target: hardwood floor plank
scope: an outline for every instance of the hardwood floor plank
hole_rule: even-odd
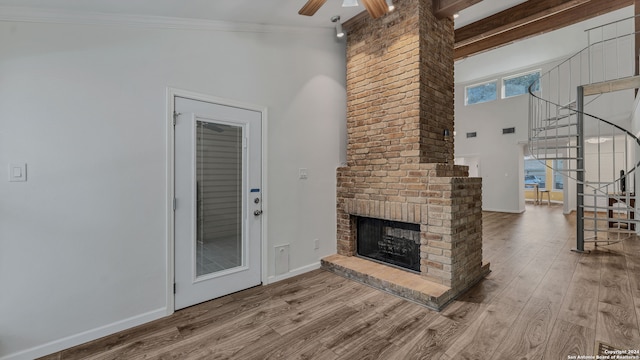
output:
[[[306,360],[310,359],[319,360],[334,360],[338,358],[336,354],[317,341],[307,341],[300,349],[289,348],[290,351],[284,352],[280,358],[290,360]]]
[[[496,301],[517,309],[522,309],[543,279],[553,263],[558,251],[555,247],[543,247],[536,255],[514,278],[506,287],[505,290],[498,294]]]
[[[60,352],[58,353],[51,354],[43,357],[38,358],[38,360],[60,360],[61,358],[61,354]]]
[[[296,353],[308,343],[314,341],[321,345],[317,340],[318,335],[332,331],[358,311],[347,306],[340,306],[334,311],[313,321],[299,323],[296,330],[285,336],[281,336],[276,340],[269,343],[261,344],[248,344],[240,351],[233,355],[238,358],[250,360],[275,359],[279,358],[288,359],[292,354]]]
[[[279,335],[269,327],[256,320],[264,318],[256,315],[257,311],[250,311],[243,314],[239,314],[235,317],[211,323],[206,326],[198,327],[196,331],[187,326],[183,327],[189,330],[181,331],[182,339],[178,342],[155,349],[132,359],[160,358],[165,359],[189,359],[206,357],[215,358],[223,358],[231,356],[236,352],[241,350],[244,345],[257,342],[264,337],[268,337],[268,342],[277,339]]]
[[[492,280],[487,279],[483,279],[476,285],[460,296],[459,301],[476,303],[481,304],[487,304],[491,302],[498,294],[504,290],[505,286],[498,283]]]
[[[463,299],[455,301],[444,309],[440,314],[440,315],[458,323],[464,326],[467,326],[481,315],[488,307],[488,305],[481,303],[468,302]]]
[[[289,316],[275,316],[265,320],[265,324],[273,329],[281,335],[285,335],[298,329],[300,325],[308,322],[312,322],[327,316],[341,308],[345,307],[344,304],[338,301],[326,301],[328,297],[316,296],[315,300],[310,300],[303,303],[295,303],[288,315]],[[344,291],[332,295],[338,298],[341,296],[348,296],[348,292]],[[358,292],[363,285],[357,284],[360,286],[353,286],[353,292]],[[352,309],[353,312],[357,311]]]
[[[365,334],[370,333],[372,329],[383,317],[383,313],[370,308],[358,311],[347,318],[340,324],[328,332],[319,335],[316,339],[318,341],[329,349],[338,354],[346,351],[352,342],[356,341]]]
[[[544,357],[545,347],[553,326],[557,313],[554,309],[552,303],[547,300],[535,298],[531,298],[523,310],[510,328],[507,336],[498,349],[497,354],[492,357],[495,359],[507,360],[512,359],[541,359]]]
[[[577,253],[566,250],[560,252],[547,272],[545,276],[532,295],[532,297],[549,300],[553,304],[557,304],[559,308],[563,299],[566,294],[580,257]]]
[[[270,343],[280,336],[267,326],[254,326],[256,324],[244,323],[242,324],[236,324],[226,327],[207,332],[191,337],[185,339],[178,344],[162,348],[158,348],[153,351],[130,358],[132,360],[162,359],[166,360],[170,359],[174,360],[209,359],[225,359],[234,358],[236,353],[242,350],[247,344],[264,343]]]
[[[363,360],[382,359],[381,354],[391,346],[393,345],[385,340],[387,339],[376,337],[370,337],[358,343],[347,352],[339,356],[338,359],[343,360],[351,360],[356,359]]]
[[[494,265],[494,263],[491,263],[492,267],[491,272],[486,278],[499,284],[506,288],[509,283],[533,260],[537,252],[541,250],[541,247],[533,247],[529,249],[524,248],[512,256],[508,258],[508,260],[503,263]]]
[[[506,336],[511,326],[519,314],[520,310],[512,308],[507,305],[499,304],[501,305],[491,305],[473,322],[469,326],[458,340],[449,347],[445,353],[448,356],[455,359],[491,359],[500,344]]]
[[[377,336],[385,339],[389,342],[398,346],[402,346],[408,341],[407,334],[411,334],[427,324],[438,315],[438,313],[419,305],[411,303],[405,301],[399,304],[388,311],[383,311],[383,317],[375,325],[373,329]]]
[[[574,323],[574,324],[595,329],[597,314],[601,267],[601,253],[597,252],[583,255],[578,263],[562,305],[558,318],[565,321]]]
[[[636,319],[640,328],[640,241],[636,238],[632,238],[623,242],[623,249],[625,254],[627,266],[627,272],[633,301],[636,313]]]
[[[607,304],[619,306],[627,308],[633,308],[633,298],[627,270],[627,264],[622,243],[618,243],[607,247],[609,251],[603,254],[602,263],[603,261],[599,292],[599,301]]]
[[[240,306],[235,311],[218,314],[210,314],[210,316],[201,316],[195,319],[177,327],[182,337],[187,338],[191,336],[196,335],[202,332],[206,332],[213,328],[217,328],[222,324],[231,323],[239,320],[248,319],[254,322],[267,321],[271,319],[279,318],[283,315],[290,313],[292,306],[280,299],[271,300],[261,303],[261,307],[250,307]]]
[[[603,341],[620,349],[637,349],[640,345],[640,334],[635,316],[635,308],[625,308],[600,302],[598,310],[598,317],[596,331],[596,340]]]
[[[419,329],[408,338],[404,345],[398,347],[394,346],[390,347],[390,350],[385,353],[389,360],[407,360],[430,359],[437,359],[442,357],[452,342],[458,339],[465,329],[462,324],[443,316],[438,316],[425,326]]]
[[[427,323],[417,328],[410,336],[406,336],[401,346],[395,347],[393,349],[400,349],[397,355],[391,356],[390,351],[386,351],[385,355],[392,359],[436,359],[444,357],[444,352],[455,342],[461,337],[470,324],[478,318],[488,307],[488,305],[460,300],[452,303],[440,313],[433,317],[427,317]]]
[[[361,342],[371,337],[379,337],[390,343],[402,344],[408,333],[412,333],[417,328],[425,325],[428,318],[436,316],[435,312],[424,307],[401,299],[396,299],[382,307],[359,312],[353,315],[339,326],[316,339],[335,353],[342,356],[350,351]]]
[[[76,358],[79,359],[104,360],[114,360],[134,358],[140,354],[144,354],[155,349],[163,347],[171,344],[175,344],[178,339],[180,339],[180,334],[177,328],[168,328],[151,334],[138,340],[110,350],[101,352],[98,354],[87,357],[76,357],[65,355],[64,359]]]
[[[354,308],[359,311],[370,309],[375,310],[384,309],[384,305],[387,304],[397,298],[397,296],[384,292],[379,291],[379,290],[369,286],[363,285],[363,290],[361,293],[350,296],[348,299],[344,299],[344,304]]]
[[[558,319],[555,324],[546,347],[544,359],[569,359],[569,356],[590,356],[594,355],[594,347],[595,331],[590,328],[578,325]]]

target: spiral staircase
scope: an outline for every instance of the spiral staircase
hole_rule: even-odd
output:
[[[617,242],[636,234],[638,221],[636,214],[636,175],[640,157],[640,141],[630,129],[632,122],[631,116],[636,89],[640,88],[640,76],[635,76],[635,18],[628,18],[587,30],[588,46],[573,56],[561,62],[544,74],[529,87],[529,117],[528,150],[531,156],[545,163],[562,163],[564,167],[553,170],[564,175],[569,192],[576,193],[576,206],[577,242],[575,251],[585,252],[585,243],[592,242],[596,245]],[[565,160],[561,162],[549,162],[545,160]]]

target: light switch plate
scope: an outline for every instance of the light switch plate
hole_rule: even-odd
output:
[[[299,168],[299,179],[307,179],[308,177],[308,169],[306,168]]]
[[[10,163],[8,168],[9,180],[11,182],[27,182],[26,163]]]

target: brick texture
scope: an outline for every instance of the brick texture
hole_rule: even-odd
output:
[[[442,136],[446,128],[453,135],[453,84],[453,21],[449,19],[436,20],[429,0],[397,0],[395,11],[377,20],[360,15],[344,25],[348,33],[347,52],[347,122],[348,132],[347,165],[337,169],[338,254],[352,256],[356,251],[356,217],[361,216],[421,224],[421,274],[425,278],[461,291],[478,281],[489,269],[482,265],[482,186],[480,178],[469,178],[467,167],[453,165],[453,141]]]

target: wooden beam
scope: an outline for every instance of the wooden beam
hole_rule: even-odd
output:
[[[514,28],[566,10],[581,4],[591,1],[592,0],[543,0],[539,1],[527,1],[481,20],[460,28],[455,31],[455,43],[459,47],[483,38],[489,37]]]
[[[456,30],[456,42],[454,46],[454,56],[456,60],[512,43],[519,40],[538,35],[562,28],[633,4],[635,0],[544,0],[540,1],[529,1],[485,19]],[[526,8],[526,4],[537,9],[537,13]],[[536,5],[541,2],[545,3],[540,6]]]
[[[435,16],[440,19],[448,17],[452,17],[456,13],[482,1],[483,0],[433,0],[433,11]]]

